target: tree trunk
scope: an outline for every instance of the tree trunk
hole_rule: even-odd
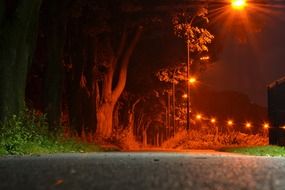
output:
[[[99,107],[97,113],[96,112],[97,119],[97,123],[96,136],[100,138],[108,139],[111,137],[112,133],[113,125],[112,127],[114,104],[112,103],[105,103]]]
[[[105,139],[109,139],[111,137],[113,129],[113,115],[114,107],[122,93],[124,89],[126,83],[127,75],[127,71],[130,58],[140,37],[142,31],[142,27],[138,27],[138,28],[130,42],[128,46],[126,46],[126,41],[127,33],[126,29],[123,33],[119,47],[117,53],[110,52],[108,63],[109,63],[106,67],[106,71],[104,75],[102,83],[101,92],[97,92],[97,103],[98,107],[96,111],[97,122],[96,131],[96,137]],[[105,44],[105,48],[110,51],[112,45],[110,36],[106,38]],[[116,67],[118,69],[119,73],[118,79],[117,83],[113,89],[114,81],[114,76]],[[99,82],[97,81],[93,81],[94,83]]]
[[[10,10],[9,14],[9,18],[5,18],[5,10],[6,12],[5,2],[1,1],[0,4],[0,26],[1,24],[0,33],[0,84],[1,88],[0,95],[0,121],[2,121],[14,114],[17,114],[24,109],[25,103],[25,92],[27,72],[28,68],[33,56],[33,50],[36,39],[36,35],[39,12],[41,4],[41,0],[32,0],[28,2],[23,0],[15,2],[14,10]]]
[[[47,29],[48,30],[47,37],[47,48],[48,56],[47,58],[48,62],[46,71],[45,82],[44,94],[45,108],[45,112],[47,113],[47,117],[50,131],[56,131],[60,124],[61,108],[61,103],[63,80],[63,67],[62,58],[66,36],[66,28],[68,17],[68,7],[71,0],[57,1],[53,0],[48,2],[48,21],[49,25]]]

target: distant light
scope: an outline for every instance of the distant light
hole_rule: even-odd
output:
[[[185,99],[189,96],[187,94],[183,94],[182,97],[183,98]]]
[[[189,79],[189,83],[192,84],[194,84],[196,82],[196,78],[192,77]]]
[[[199,60],[205,61],[210,59],[210,57],[208,56],[204,56],[199,58],[201,59]]]
[[[251,128],[252,126],[250,122],[247,122],[245,126],[247,127],[245,128]]]
[[[214,124],[216,123],[216,119],[215,118],[211,118],[211,123]]]
[[[264,129],[267,129],[271,126],[267,123],[264,123],[263,126]]]
[[[233,121],[232,120],[228,120],[227,123],[228,126],[232,126],[233,125]]]
[[[237,10],[241,10],[245,8],[246,4],[246,0],[231,0],[232,3],[231,4],[233,8]]]
[[[197,120],[201,120],[202,119],[202,115],[201,114],[197,114],[196,117]]]

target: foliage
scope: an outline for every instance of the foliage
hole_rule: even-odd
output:
[[[175,15],[173,18],[174,31],[176,35],[187,40],[187,43],[189,43],[189,47],[191,52],[199,52],[208,51],[207,43],[208,44],[212,43],[211,42],[214,37],[207,29],[197,26],[198,25],[195,26],[193,22],[197,19],[204,20],[207,24],[209,21],[207,17],[208,11],[206,8],[199,8],[194,15],[189,14],[186,12],[181,12]]]
[[[60,139],[59,137],[51,136],[48,131],[48,128],[45,116],[39,113],[34,111],[27,111],[23,112],[18,116],[15,115],[1,124],[0,133],[0,155],[4,155],[9,154],[16,155],[42,153],[70,152],[94,151],[98,151],[99,149],[96,145],[88,145],[77,142],[73,140],[68,140]]]
[[[132,130],[129,128],[125,128],[127,129],[117,129],[119,130],[115,131],[115,135],[113,137],[113,143],[117,145],[123,150],[138,150],[140,147],[140,145],[136,139],[134,135]]]
[[[246,147],[234,148],[222,149],[222,151],[229,152],[239,153],[243,154],[259,156],[285,156],[285,147],[275,146],[257,146],[253,147]]]
[[[194,15],[184,12],[180,12],[175,15],[172,20],[174,27],[174,31],[177,36],[185,39],[189,45],[189,51],[199,53],[208,51],[207,45],[211,43],[214,37],[207,29],[203,28],[198,25],[194,26],[193,22],[199,18],[203,20],[207,23],[209,22],[208,17],[207,19],[208,10],[204,8],[200,8]],[[180,64],[173,67],[165,68],[161,69],[156,75],[160,81],[170,82],[171,83],[178,84],[179,81],[187,81],[187,65],[182,65]]]
[[[175,136],[168,140],[163,143],[162,147],[165,148],[189,149],[196,149],[194,148],[203,149],[216,149],[227,146],[251,146],[268,145],[268,138],[260,135],[252,135],[234,131],[224,133],[224,132],[213,133],[211,132],[207,132],[204,130],[195,129],[197,130],[191,130],[188,132],[184,130],[178,132]]]
[[[22,145],[32,142],[38,142],[39,144],[44,143],[43,134],[47,134],[47,126],[45,122],[45,116],[37,116],[35,112],[24,111],[26,112],[22,113],[18,116],[14,115],[9,119],[8,119],[3,123],[1,125],[0,132],[1,142],[1,146],[10,154],[17,154],[18,152],[22,152],[23,147]]]
[[[186,65],[177,65],[177,66],[166,68],[160,69],[156,74],[156,75],[160,81],[162,81],[177,84],[180,82],[178,81],[186,81],[187,79],[187,69]]]

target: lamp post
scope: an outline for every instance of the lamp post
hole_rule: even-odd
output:
[[[244,9],[247,4],[246,0],[232,0],[231,2],[232,8],[237,9],[235,10],[240,10]]]
[[[190,84],[188,80],[187,82],[187,111],[186,109],[187,113],[187,123],[186,130],[188,131],[190,128]],[[190,41],[188,37],[187,42],[187,79],[189,79],[190,75]]]

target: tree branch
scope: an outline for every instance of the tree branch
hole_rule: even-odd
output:
[[[121,56],[123,52],[124,48],[126,44],[127,34],[126,27],[124,27],[121,39],[120,38],[120,42],[116,53],[116,57],[118,60]]]
[[[142,99],[143,98],[139,98],[133,103],[132,107],[132,111],[133,113],[136,106]]]
[[[125,86],[126,82],[127,74],[127,70],[129,62],[129,60],[132,54],[139,39],[141,35],[143,28],[142,26],[139,26],[136,31],[134,36],[129,45],[122,58],[122,64],[120,70],[118,82],[112,94],[112,100],[116,102],[119,97],[121,94]]]

